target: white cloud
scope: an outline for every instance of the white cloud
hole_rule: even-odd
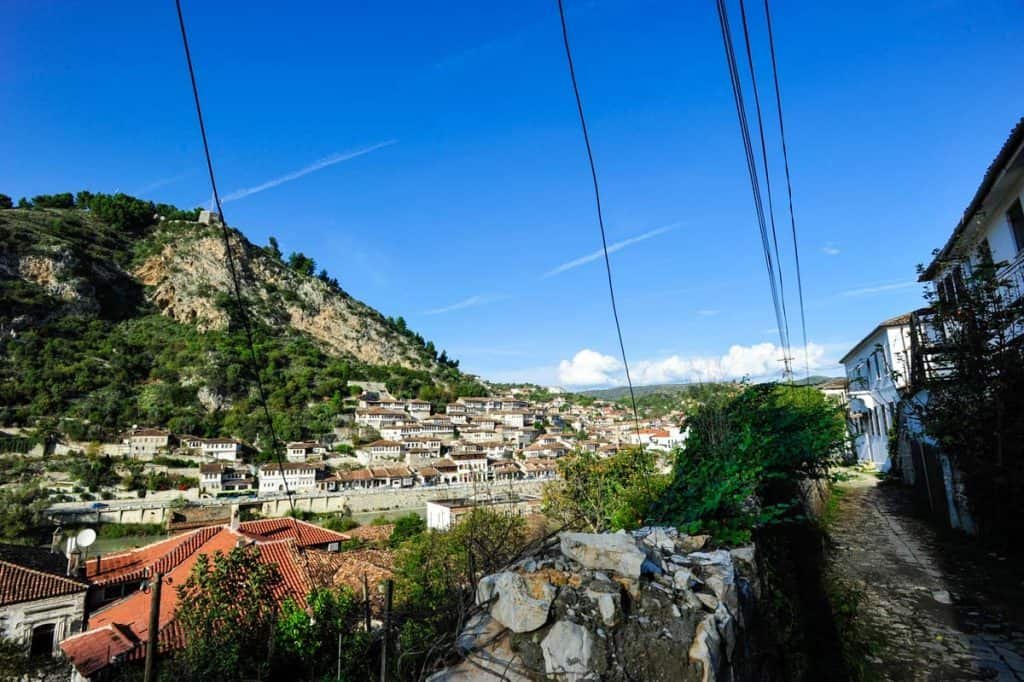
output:
[[[676,228],[679,224],[671,224],[612,244],[607,247],[608,254],[616,252],[634,244],[638,243],[670,231]],[[589,254],[564,263],[546,272],[541,278],[547,278],[581,266],[604,257],[604,250],[600,249]]]
[[[838,256],[842,251],[831,242],[824,244],[821,250],[825,255],[832,256]]]
[[[642,360],[631,363],[631,376],[635,385],[733,380],[746,377],[755,380],[781,379],[784,353],[780,347],[768,342],[746,346],[735,344],[722,356],[706,355],[683,356],[676,354],[656,360]],[[589,349],[580,350],[571,360],[564,360],[559,364],[558,380],[566,386],[620,385],[626,382],[621,362],[615,358]],[[811,370],[833,369],[837,364],[825,357],[826,349],[821,344],[809,343],[807,347],[807,359]],[[793,371],[799,375],[804,364],[804,351],[802,347],[793,347]]]
[[[176,175],[163,178],[154,181],[140,188],[133,191],[132,194],[136,196],[143,196],[160,188],[184,179],[191,175],[191,171],[187,171]]]
[[[558,370],[558,379],[560,383],[571,386],[590,386],[619,384],[621,379],[617,376],[622,369],[622,363],[613,356],[605,355],[589,349],[583,349],[576,353],[571,360],[564,360],[559,363]]]
[[[917,286],[921,286],[919,282],[913,281],[893,283],[872,286],[868,287],[849,290],[840,293],[842,296],[853,297],[867,295]]]
[[[478,295],[474,295],[450,305],[424,311],[424,315],[434,315],[446,313],[495,302],[505,300],[508,296]]]
[[[294,180],[322,169],[369,153],[378,149],[396,144],[398,140],[392,139],[348,152],[336,153],[315,162],[301,169],[294,171],[252,187],[236,190],[222,197],[222,203],[238,200]]]
[[[697,311],[697,315],[703,317],[710,317],[718,315],[720,311],[716,309],[701,309]]]

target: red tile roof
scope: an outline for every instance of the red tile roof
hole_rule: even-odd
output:
[[[167,570],[168,566],[173,566],[192,553],[218,531],[218,527],[212,526],[180,534],[162,541],[124,552],[90,559],[86,563],[86,575],[93,584],[101,585],[140,580],[152,570]]]
[[[344,533],[349,539],[358,540],[362,540],[368,542],[381,542],[390,539],[394,529],[394,524],[384,524],[380,525],[361,526],[349,530]]]
[[[86,592],[88,585],[79,580],[61,575],[36,561],[34,556],[28,556],[26,560],[19,560],[20,554],[31,555],[38,553],[49,555],[48,551],[35,548],[14,548],[11,552],[0,552],[0,606],[34,600],[71,594],[78,592]]]
[[[347,540],[344,535],[307,522],[301,521],[291,518],[276,518],[242,522],[239,527],[240,532],[256,540],[265,540],[269,541],[287,539],[294,540],[300,548],[336,542],[341,542]]]
[[[299,529],[305,541],[321,540],[326,537],[344,540],[345,536],[323,529],[290,519],[276,519],[264,521],[247,522],[249,529],[236,531],[224,526],[205,528],[143,548],[134,554],[151,560],[147,562],[133,561],[113,570],[113,574],[124,576],[140,570],[140,562],[165,573],[158,621],[162,648],[178,648],[185,643],[184,635],[174,621],[179,598],[176,587],[185,583],[200,555],[227,553],[241,542],[253,544],[259,549],[261,562],[276,565],[282,580],[274,589],[273,596],[279,602],[290,596],[302,605],[313,585],[306,568],[305,561],[298,551],[294,535]],[[139,658],[149,634],[149,613],[151,593],[137,591],[93,613],[89,621],[89,630],[64,640],[60,647],[82,675],[88,676],[107,666],[115,655],[131,660]],[[306,535],[307,527],[319,530],[326,534],[311,538]],[[255,534],[256,529],[281,539],[267,540],[267,535]]]

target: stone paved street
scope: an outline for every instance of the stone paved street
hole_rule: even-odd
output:
[[[914,514],[908,491],[896,484],[882,483],[873,475],[859,474],[843,485],[831,533],[834,544],[830,571],[845,584],[862,592],[861,622],[870,639],[878,644],[879,654],[868,659],[867,671],[885,680],[975,680],[1024,681],[1024,571],[1019,562],[983,551],[964,539],[940,534]]]

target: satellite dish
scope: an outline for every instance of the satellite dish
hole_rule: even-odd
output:
[[[87,548],[95,542],[97,536],[95,531],[90,528],[83,528],[76,536],[76,542],[79,547]]]

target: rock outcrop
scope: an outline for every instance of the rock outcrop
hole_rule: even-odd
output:
[[[378,312],[318,278],[296,272],[251,244],[237,232],[231,232],[241,291],[250,304],[250,312],[271,326],[287,326],[309,335],[332,353],[349,355],[369,365],[400,365],[416,369],[430,368],[433,361],[406,337],[396,332]],[[230,312],[218,303],[218,297],[231,292],[233,287],[222,235],[209,230],[205,233],[182,230],[157,253],[147,258],[135,268],[134,274],[147,288],[147,297],[163,314],[180,322],[196,325],[201,330],[226,328]]]
[[[534,555],[520,560],[501,573],[481,578],[477,591],[478,610],[457,641],[463,661],[431,676],[431,682],[503,680],[635,680],[675,682],[749,679],[751,645],[747,635],[757,602],[753,547],[705,551],[709,538],[682,535],[672,528],[647,528],[631,533],[601,534],[565,533]]]

